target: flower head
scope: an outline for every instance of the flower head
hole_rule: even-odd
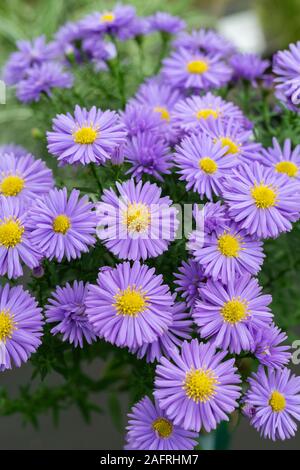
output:
[[[34,353],[41,343],[40,338],[42,336],[43,324],[43,319],[41,311],[36,301],[22,286],[11,287],[6,283],[3,288],[0,285],[0,372],[11,368],[14,363],[16,367],[20,367],[22,362],[26,362],[33,352]]]
[[[234,366],[234,359],[223,361],[227,352],[216,352],[214,345],[200,343],[195,339],[189,343],[185,341],[182,346],[181,351],[175,350],[170,351],[171,360],[162,357],[156,369],[155,390],[154,394],[161,408],[165,411],[168,418],[185,429],[199,432],[203,427],[207,432],[216,428],[218,423],[223,420],[228,420],[228,416],[237,406],[237,400],[240,396],[239,377]]]
[[[128,416],[129,418],[127,429],[126,439],[127,443],[125,447],[126,450],[192,450],[197,444],[197,433],[186,430],[179,426],[174,424],[166,415],[166,414],[159,406],[158,402],[153,403],[148,396],[144,396],[138,403],[134,405]]]
[[[262,157],[260,161],[264,166],[268,167],[272,167],[276,173],[281,173],[285,174],[292,179],[296,178],[298,181],[300,178],[300,145],[298,145],[292,150],[291,139],[285,139],[281,148],[279,143],[275,137],[273,137],[272,142],[273,146],[262,150]]]
[[[297,112],[300,111],[299,105],[300,101],[299,99],[300,95],[300,79],[299,75],[300,57],[300,40],[295,44],[290,44],[288,50],[280,51],[273,56],[273,72],[276,76],[274,80],[276,84],[276,96],[290,109]]]
[[[250,81],[253,86],[257,86],[257,80],[263,80],[266,69],[269,67],[270,63],[268,60],[262,60],[257,54],[251,53],[237,53],[232,56],[230,60],[230,64],[233,68],[234,72],[233,79],[242,79]]]
[[[185,22],[181,19],[166,12],[159,11],[147,18],[149,25],[149,31],[151,32],[158,31],[171,34],[175,34],[185,28]]]
[[[105,190],[101,202],[97,205],[98,224],[104,227],[104,230],[98,230],[98,235],[108,249],[121,259],[125,259],[136,260],[141,258],[146,259],[150,257],[155,257],[166,251],[170,242],[174,240],[178,222],[176,216],[176,209],[171,207],[172,201],[167,197],[161,197],[161,190],[156,184],[144,183],[140,182],[136,184],[134,180],[132,179],[121,184],[116,183],[118,194],[112,189]]]
[[[288,363],[291,357],[290,346],[281,344],[287,339],[287,335],[283,332],[277,327],[273,324],[264,328],[258,329],[254,332],[254,343],[252,351],[261,364],[271,368],[280,368]]]
[[[194,30],[190,33],[185,31],[180,33],[173,42],[173,47],[177,49],[183,48],[188,50],[194,53],[217,54],[223,57],[226,57],[235,52],[235,47],[232,43],[215,31],[210,29],[201,29],[199,30]]]
[[[28,204],[32,202],[36,197],[40,197],[49,192],[54,186],[54,182],[51,170],[46,167],[45,163],[41,160],[34,160],[33,156],[29,154],[19,157],[17,157],[13,154],[7,154],[4,159],[0,159],[0,194],[8,198],[16,198],[21,199]]]
[[[132,264],[126,262],[116,266],[116,268],[99,272],[97,285],[90,285],[86,301],[88,318],[96,333],[107,341],[120,347],[128,347],[132,349],[157,340],[168,328],[172,323],[172,311],[173,301],[168,286],[163,283],[162,275],[155,275],[155,270],[137,262]]]
[[[140,133],[154,133],[157,135],[161,135],[161,120],[159,114],[154,111],[146,106],[137,103],[132,100],[132,101],[127,104],[124,112],[121,113],[121,119],[126,128],[127,133],[129,138],[136,136]]]
[[[40,252],[50,260],[55,258],[60,262],[64,256],[69,260],[81,257],[81,253],[87,252],[90,246],[95,243],[96,222],[96,218],[93,206],[88,200],[87,195],[79,199],[80,192],[74,189],[68,197],[66,188],[60,190],[56,189],[51,190],[48,195],[38,200],[31,208],[29,216],[29,222],[31,229],[31,241],[38,248]]]
[[[290,180],[286,175],[282,174],[276,173],[270,168],[265,167],[256,162],[253,165],[245,166],[237,171],[233,170],[232,175],[227,177],[224,181],[224,187],[223,196],[229,208],[229,215],[244,229],[251,235],[255,235],[260,238],[276,237],[282,232],[290,231],[292,227],[291,223],[299,219],[300,215],[300,187],[299,182]]]
[[[174,88],[185,89],[201,89],[206,90],[214,88],[218,88],[226,84],[231,79],[231,71],[227,65],[222,61],[219,55],[206,55],[202,53],[195,54],[185,49],[181,49],[178,51],[172,53],[170,57],[166,58],[163,62],[162,73],[163,79]]]
[[[174,284],[177,285],[176,290],[182,297],[187,303],[187,306],[193,308],[197,299],[199,296],[199,289],[202,284],[205,280],[202,268],[199,263],[191,259],[190,258],[187,262],[183,261],[181,266],[178,269],[179,273],[174,273],[175,281],[174,279]]]
[[[47,133],[48,147],[49,152],[56,156],[59,162],[71,164],[78,163],[85,165],[91,163],[103,164],[110,159],[115,148],[125,142],[126,132],[125,128],[116,112],[107,110],[102,111],[94,106],[89,110],[75,105],[74,118],[70,113],[57,115],[53,120],[53,131]]]
[[[20,158],[18,157],[24,156],[28,154],[28,151],[23,147],[22,146],[11,143],[9,144],[0,145],[0,165],[1,163],[3,158],[5,158],[5,155],[13,154],[15,157],[16,158]]]
[[[129,35],[129,26],[136,18],[135,8],[129,5],[116,5],[115,9],[99,12],[95,12],[86,16],[80,23],[80,26],[85,36],[95,33],[104,33],[115,36],[119,39],[124,40],[131,36]]]
[[[63,341],[67,340],[76,347],[79,345],[82,349],[84,339],[90,344],[97,338],[88,320],[86,313],[85,299],[86,299],[88,288],[88,284],[84,284],[81,280],[80,282],[75,281],[72,286],[68,283],[63,287],[58,286],[52,294],[52,297],[48,299],[48,304],[45,311],[47,323],[57,323],[51,330],[51,334],[58,334],[59,333],[63,335]]]
[[[250,275],[244,275],[237,279],[231,280],[224,287],[221,282],[209,280],[200,289],[200,296],[201,300],[197,301],[193,313],[194,322],[199,326],[199,333],[202,338],[211,339],[217,348],[228,350],[232,353],[240,354],[241,351],[251,351],[254,342],[253,329],[256,331],[266,327],[270,324],[272,316],[269,306],[272,300],[271,295],[262,295],[260,287],[256,279],[251,279]]]
[[[296,377],[287,368],[279,369],[270,369],[266,370],[261,366],[257,372],[250,377],[249,382],[250,386],[245,398],[245,403],[255,408],[255,413],[251,420],[251,424],[259,431],[263,437],[275,440],[279,439],[284,440],[294,436],[297,428],[296,421],[300,421],[300,377]]]

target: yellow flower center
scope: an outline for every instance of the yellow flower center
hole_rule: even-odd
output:
[[[225,322],[232,324],[232,325],[238,323],[247,317],[247,302],[244,300],[237,299],[233,298],[225,303],[224,304],[221,310],[221,314],[223,317]]]
[[[275,166],[276,171],[287,175],[290,177],[296,177],[298,173],[298,168],[296,164],[290,161],[280,161],[282,162],[278,162]]]
[[[12,218],[8,219],[5,219],[5,222],[1,221],[0,226],[0,246],[5,246],[8,250],[8,248],[12,248],[19,244],[22,240],[22,236],[24,232],[24,228],[18,219]]]
[[[269,404],[274,412],[280,412],[284,410],[286,406],[286,401],[284,395],[279,392],[275,390],[272,393],[269,400]]]
[[[115,14],[112,12],[106,12],[102,14],[100,18],[100,21],[104,23],[110,23],[114,21],[115,19]]]
[[[222,145],[222,147],[228,147],[228,150],[226,151],[226,155],[231,154],[235,154],[239,152],[240,148],[240,146],[227,137],[222,137],[219,139]]]
[[[188,62],[187,67],[187,71],[192,74],[201,74],[205,73],[208,69],[209,67],[207,62],[202,60],[196,60]]]
[[[251,190],[251,194],[254,200],[257,207],[258,208],[262,209],[266,209],[275,206],[277,199],[277,195],[276,191],[269,186],[264,184],[259,184],[261,185],[255,185]]]
[[[205,157],[199,160],[199,166],[201,170],[208,174],[212,174],[216,172],[218,168],[218,166],[216,162],[212,159],[208,157]]]
[[[79,129],[73,134],[74,142],[78,144],[85,144],[85,145],[94,143],[98,135],[96,130],[91,127],[83,127]]]
[[[154,111],[158,113],[160,113],[162,119],[168,122],[170,121],[170,114],[167,108],[158,106],[156,107],[154,107]]]
[[[208,369],[193,369],[186,373],[185,381],[183,387],[186,393],[186,395],[197,403],[203,403],[207,402],[210,398],[214,396],[216,392],[216,385],[218,382],[212,370]]]
[[[135,317],[139,315],[140,313],[144,312],[147,307],[147,299],[146,293],[139,288],[138,290],[135,286],[129,286],[124,290],[120,290],[113,298],[117,301],[113,305],[116,309],[118,315],[128,316]]]
[[[218,249],[221,253],[223,255],[227,257],[238,257],[240,249],[241,249],[239,238],[228,233],[225,233],[219,237],[218,242]]]
[[[128,205],[127,209],[124,215],[124,222],[127,227],[128,231],[132,233],[136,233],[144,232],[148,228],[150,221],[150,215],[149,208],[145,204],[139,203],[133,203]]]
[[[71,222],[68,216],[61,214],[56,217],[53,222],[53,228],[54,232],[63,234],[64,235],[65,235],[71,226]]]
[[[173,430],[173,426],[171,422],[168,419],[164,418],[159,418],[152,422],[152,428],[156,431],[160,438],[167,438],[172,434]]]
[[[203,109],[199,110],[196,114],[197,119],[206,119],[211,116],[216,119],[218,118],[219,114],[217,111],[210,108],[206,108],[208,109]]]
[[[16,327],[16,323],[14,322],[13,317],[7,310],[2,310],[4,311],[0,311],[0,341],[5,342],[7,339],[12,337],[12,335],[13,331],[17,329]]]
[[[24,187],[25,183],[24,179],[16,175],[9,175],[3,179],[0,185],[0,193],[7,197],[12,196],[16,196],[21,192]]]

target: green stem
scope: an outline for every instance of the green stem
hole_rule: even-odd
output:
[[[98,175],[95,164],[93,163],[91,163],[90,166],[92,175],[96,182],[97,186],[98,186],[101,193],[103,192],[103,190],[101,182],[98,176]]]
[[[162,32],[161,31],[161,36],[162,42],[159,57],[158,62],[155,68],[154,73],[155,74],[157,74],[159,71],[161,67],[161,63],[164,58],[166,55],[168,48],[170,39],[170,35],[168,33]]]

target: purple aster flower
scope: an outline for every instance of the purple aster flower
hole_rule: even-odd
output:
[[[197,433],[185,430],[168,419],[165,413],[159,406],[157,401],[153,404],[149,397],[146,396],[134,405],[131,411],[128,415],[129,420],[127,430],[126,439],[127,443],[125,447],[126,450],[153,450],[157,451],[170,450],[192,450],[197,444]]]
[[[30,239],[30,232],[28,222],[28,214],[24,209],[23,205],[19,200],[12,198],[7,199],[0,195],[0,276],[8,275],[8,279],[20,277],[23,273],[21,261],[31,269],[38,266],[41,256],[33,245]]]
[[[135,16],[127,25],[126,27],[122,28],[121,39],[127,39],[125,40],[137,38],[138,39],[147,34],[149,34],[150,30],[149,23],[146,17],[139,17]]]
[[[190,33],[186,32],[181,32],[173,42],[173,47],[178,48],[176,49],[184,48],[194,53],[198,53],[200,52],[205,53],[218,54],[224,57],[231,55],[236,49],[232,43],[215,31],[213,30],[199,29],[201,30],[194,30]]]
[[[206,235],[204,239],[202,234],[193,238],[189,244],[189,248],[196,261],[200,263],[203,267],[205,276],[210,277],[214,280],[221,280],[225,285],[235,277],[248,273],[254,275],[258,273],[263,262],[264,256],[261,242],[247,234],[247,232],[232,222],[224,231],[221,227],[210,235]]]
[[[221,118],[219,119],[227,120],[231,118],[243,125],[245,124],[245,118],[241,110],[237,106],[230,102],[227,102],[220,97],[209,92],[203,96],[191,96],[181,100],[175,105],[173,115],[174,113],[174,121],[183,131],[188,132],[192,130],[199,130],[199,121],[205,120],[210,116],[214,119]]]
[[[16,94],[19,100],[25,103],[35,101],[39,101],[42,93],[46,94],[46,95],[51,97],[52,89],[57,88],[71,88],[73,83],[73,78],[71,74],[65,71],[59,63],[51,62],[47,62],[39,66],[33,66],[28,72],[26,77],[18,83]]]
[[[121,184],[117,182],[116,185],[118,194],[113,189],[105,190],[101,201],[97,206],[98,226],[98,236],[104,243],[107,248],[119,258],[124,259],[136,260],[142,258],[155,257],[166,251],[170,242],[174,240],[178,225],[178,221],[176,217],[177,210],[171,207],[172,201],[167,197],[161,197],[161,189],[155,184],[146,183],[142,185],[142,181],[136,184],[134,180],[132,179]],[[100,225],[104,229],[99,229]]]
[[[260,329],[255,331],[254,338],[254,346],[252,349],[252,351],[261,364],[273,368],[279,368],[285,365],[289,362],[291,358],[290,347],[287,345],[282,345],[283,342],[287,340],[287,335],[283,332],[277,327],[273,324],[268,327]]]
[[[233,169],[232,176],[226,178],[223,183],[224,187],[223,196],[229,208],[229,215],[243,228],[250,234],[255,235],[260,238],[277,237],[281,232],[285,232],[291,230],[292,226],[291,222],[298,220],[300,216],[300,185],[298,181],[289,179],[286,175],[275,173],[272,168],[267,168],[256,162],[250,166],[245,166],[238,171]]]
[[[68,283],[63,287],[57,287],[51,298],[48,299],[48,304],[45,311],[46,319],[47,323],[57,323],[57,325],[51,329],[51,333],[55,335],[59,333],[63,335],[63,341],[68,341],[76,347],[79,345],[82,349],[84,339],[90,344],[97,338],[87,318],[85,302],[88,290],[88,284],[84,284],[81,280],[80,282],[75,281],[72,286]]]
[[[234,80],[242,79],[250,81],[251,85],[257,87],[257,80],[263,80],[265,76],[265,70],[269,67],[270,63],[268,60],[264,60],[256,54],[252,53],[237,53],[232,56],[230,60],[230,64],[233,68],[234,71],[233,76]]]
[[[81,55],[78,49],[78,43],[80,43],[83,37],[83,33],[79,22],[68,22],[58,29],[54,37],[54,44],[57,50],[60,55],[62,54],[67,57],[73,56],[77,59],[81,59]]]
[[[206,90],[214,88],[218,88],[228,83],[231,78],[231,70],[221,59],[219,55],[205,55],[201,53],[195,54],[185,49],[180,49],[179,51],[173,52],[171,56],[163,60],[162,75],[165,81],[170,85],[176,88],[183,89],[201,89]]]
[[[160,131],[168,142],[172,144],[178,140],[178,130],[173,121],[173,110],[176,103],[181,97],[179,90],[173,89],[168,84],[161,83],[156,80],[150,80],[148,83],[142,84],[137,93],[134,100],[140,104],[149,108],[159,115],[160,119]],[[148,109],[147,113],[149,113]]]
[[[6,283],[3,288],[0,285],[0,371],[11,369],[13,363],[16,367],[20,367],[22,362],[26,362],[33,352],[35,352],[41,343],[40,338],[42,336],[43,324],[43,319],[41,311],[36,301],[22,286],[11,287]]]
[[[195,204],[193,210],[193,216],[196,222],[196,229],[198,230],[202,228],[205,234],[210,235],[220,229],[225,230],[230,226],[230,219],[228,215],[226,206],[222,205],[220,201],[215,203],[209,202],[204,205],[199,207],[198,204]]]
[[[32,67],[39,66],[55,57],[56,51],[52,44],[46,44],[45,36],[40,36],[31,41],[23,40],[17,42],[18,51],[11,54],[9,59],[4,67],[4,81],[9,85],[15,85],[26,77]]]
[[[172,155],[168,146],[164,140],[159,135],[148,132],[140,132],[127,143],[125,150],[126,161],[131,163],[132,167],[128,170],[126,174],[130,174],[138,180],[140,180],[143,174],[148,174],[153,176],[160,181],[163,181],[162,174],[170,174],[170,169],[172,166]]]
[[[196,134],[189,137],[185,137],[176,148],[176,152],[174,157],[174,161],[178,168],[178,172],[182,181],[186,181],[186,190],[190,191],[192,188],[194,192],[198,192],[201,198],[207,197],[211,201],[214,195],[220,196],[222,191],[222,180],[225,175],[231,173],[233,166],[237,165],[237,160],[233,161],[232,156],[228,154],[225,148],[220,141],[214,142],[208,135],[203,135],[201,139]]]
[[[245,130],[243,127],[241,122],[231,117],[225,121],[219,118],[215,119],[213,117],[209,117],[205,120],[200,120],[199,125],[204,133],[210,136],[214,141],[220,141],[223,147],[226,148],[227,152],[240,163],[249,163],[254,160],[259,159],[262,146],[258,143],[252,141],[253,135],[251,130]]]
[[[255,413],[250,422],[261,434],[265,438],[275,440],[279,439],[284,440],[293,437],[297,429],[296,421],[300,421],[300,377],[296,377],[286,368],[276,370],[272,369],[266,370],[261,366],[256,374],[255,372],[249,379],[250,386],[245,398],[246,405],[255,407]]]
[[[186,24],[183,20],[166,12],[157,11],[154,15],[148,17],[148,19],[150,32],[160,31],[161,32],[171,34],[175,34],[184,29]]]
[[[228,420],[228,414],[232,413],[238,405],[237,400],[240,396],[240,379],[234,366],[234,359],[222,361],[227,353],[222,351],[216,352],[215,347],[211,344],[200,343],[195,339],[190,342],[184,341],[181,352],[175,349],[170,352],[171,360],[162,357],[156,369],[155,390],[154,394],[160,406],[166,413],[167,417],[173,421],[175,425],[179,425],[186,429],[199,432],[203,427],[207,432],[216,428],[219,421]]]
[[[229,280],[227,285],[223,286],[221,282],[209,280],[200,289],[200,294],[201,300],[197,301],[193,311],[193,317],[195,322],[199,327],[199,333],[202,338],[211,339],[216,347],[238,354],[242,351],[251,351],[254,341],[253,332],[265,327],[271,323],[272,315],[270,308],[268,306],[272,300],[271,295],[262,295],[262,289],[259,285],[257,279],[251,279],[251,276],[247,274],[237,279]]]
[[[6,144],[0,145],[0,164],[1,164],[3,156],[8,154],[12,154],[17,158],[24,156],[28,154],[28,151],[23,147],[22,146],[11,143],[10,144]]]
[[[59,162],[66,164],[80,163],[84,165],[94,162],[98,164],[102,164],[109,160],[115,148],[125,142],[126,132],[125,128],[116,112],[108,110],[102,111],[94,106],[89,110],[75,105],[74,118],[70,113],[57,115],[53,120],[53,132],[47,132],[48,148],[49,152],[56,156]]]
[[[80,26],[85,36],[95,33],[105,33],[116,37],[121,40],[126,40],[128,37],[130,23],[134,21],[136,17],[135,8],[129,5],[118,5],[112,10],[108,10],[100,12],[95,12],[86,16],[80,23]]]
[[[136,353],[138,358],[141,359],[146,356],[146,362],[154,362],[159,360],[163,355],[169,358],[169,351],[175,347],[180,347],[184,339],[185,340],[191,340],[192,328],[193,323],[190,315],[187,311],[187,305],[183,302],[175,302],[171,310],[172,312],[172,323],[168,330],[154,342],[145,344],[139,348],[132,349],[131,352]],[[174,302],[177,295],[173,295]]]
[[[138,104],[132,101],[126,105],[125,111],[121,113],[121,118],[122,122],[125,126],[129,137],[137,136],[137,134],[145,132],[150,133],[161,134],[161,119],[159,115],[155,111],[148,108],[147,106]]]
[[[82,49],[94,63],[96,67],[96,70],[107,70],[107,66],[106,62],[116,57],[117,51],[115,45],[111,42],[106,41],[101,37],[95,34],[85,38],[82,42]]]
[[[7,154],[4,159],[0,159],[0,194],[8,198],[11,197],[21,199],[27,204],[31,203],[36,198],[48,193],[54,186],[54,182],[52,172],[45,164],[42,160],[35,160],[33,156],[29,154],[17,158],[14,154]]]
[[[68,198],[66,187],[60,190],[56,189],[51,190],[49,194],[38,200],[31,208],[29,215],[29,224],[31,228],[31,241],[39,250],[46,257],[51,260],[55,257],[60,263],[65,255],[68,261],[80,257],[82,252],[88,252],[89,246],[94,245],[95,241],[96,214],[86,195],[79,200],[80,191],[73,189]]]
[[[183,261],[181,266],[178,269],[179,272],[174,274],[175,277],[174,284],[178,286],[176,290],[179,294],[187,303],[187,307],[193,308],[197,299],[199,298],[199,288],[206,279],[205,279],[201,265],[190,258],[187,262]]]
[[[125,159],[124,152],[125,148],[125,144],[121,144],[115,148],[111,156],[111,164],[114,165],[119,166],[123,164]]]
[[[169,327],[172,323],[172,313],[173,303],[172,296],[167,285],[163,284],[163,279],[161,275],[156,275],[155,270],[136,261],[132,265],[128,262],[117,265],[115,269],[99,272],[97,285],[90,285],[86,301],[88,318],[94,329],[95,333],[107,341],[120,347],[128,347],[132,349],[157,340]]]
[[[280,51],[273,56],[273,72],[276,76],[273,82],[277,83],[276,88],[276,95],[288,108],[299,112],[300,110],[299,106],[300,100],[300,78],[299,74],[300,58],[300,40],[295,44],[290,44],[288,50]]]
[[[298,180],[300,179],[300,145],[298,145],[292,150],[291,139],[284,139],[282,149],[279,143],[275,137],[273,137],[272,142],[274,146],[262,150],[262,157],[260,160],[263,165],[268,167],[272,167],[277,173],[282,173],[293,179],[294,178]]]

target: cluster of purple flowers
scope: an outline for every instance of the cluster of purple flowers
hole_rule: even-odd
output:
[[[62,262],[78,258],[95,244],[97,234],[104,246],[120,261],[114,266],[101,266],[95,284],[77,281],[56,287],[45,307],[46,322],[55,324],[50,331],[76,347],[102,339],[152,363],[157,362],[153,398],[144,397],[131,409],[126,437],[126,449],[184,450],[194,448],[199,431],[209,432],[241,406],[255,428],[266,438],[283,439],[293,437],[300,414],[300,378],[292,376],[286,367],[291,357],[285,334],[275,324],[270,306],[272,297],[263,293],[256,277],[264,261],[263,242],[292,229],[292,224],[300,219],[300,145],[293,148],[288,138],[281,144],[274,138],[272,147],[265,149],[255,140],[252,125],[237,105],[222,98],[218,90],[232,82],[247,81],[254,87],[264,80],[270,63],[253,54],[242,54],[213,30],[185,32],[182,19],[160,12],[148,18],[138,18],[133,7],[118,5],[112,11],[94,12],[77,22],[64,25],[48,45],[42,37],[31,42],[23,40],[5,66],[4,75],[6,82],[17,87],[17,95],[22,102],[38,100],[42,92],[51,97],[52,88],[72,87],[71,58],[79,64],[88,58],[97,69],[109,73],[106,63],[116,55],[115,43],[159,31],[164,38],[176,34],[169,57],[163,60],[161,72],[143,83],[122,111],[103,110],[94,106],[89,110],[76,105],[74,110],[54,117],[51,131],[47,132],[48,150],[61,165],[83,165],[120,166],[128,179],[104,190],[99,203],[94,205],[76,189],[56,188],[51,172],[44,163],[16,145],[0,146],[0,274],[13,279],[23,275],[23,264],[32,270],[39,268],[44,259]],[[33,298],[19,286],[11,289],[7,283],[0,291],[0,371],[26,360],[39,346],[43,323],[40,309]],[[160,273],[145,261],[163,255],[175,239],[179,223],[173,202],[156,183],[173,172],[173,177],[184,182],[187,192],[194,191],[205,204],[193,210],[196,227],[188,236],[188,260],[182,262],[173,279],[177,291],[173,294]],[[273,68],[278,96],[293,109],[298,109],[295,102],[300,90],[300,51],[298,43],[275,57]],[[245,395],[235,359],[242,353],[256,358],[260,365],[257,373],[251,375]]]

